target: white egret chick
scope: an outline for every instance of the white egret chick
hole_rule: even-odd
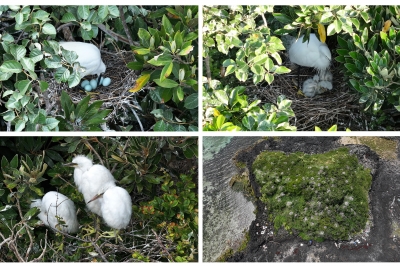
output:
[[[38,218],[46,225],[52,228],[68,233],[75,233],[78,231],[79,225],[76,214],[76,210],[74,204],[69,198],[62,194],[54,191],[46,193],[42,199],[33,200],[31,204],[31,208],[35,207],[39,208],[41,212],[38,214]],[[61,225],[59,219],[63,219],[62,220],[66,223]]]
[[[72,161],[72,163],[66,164],[64,166],[74,167],[74,181],[78,189],[84,196],[85,202],[89,202],[94,197],[104,192],[103,188],[106,187],[115,186],[115,180],[113,176],[109,170],[102,165],[97,164],[93,166],[93,161],[87,157],[83,155],[77,155]],[[87,204],[88,209],[93,212],[101,216],[101,206],[100,201],[94,201]]]
[[[126,228],[130,221],[132,212],[132,203],[131,198],[128,192],[123,188],[116,186],[105,186],[103,189],[104,193],[102,193],[94,197],[90,202],[94,202],[99,201],[101,205],[101,215],[108,226],[109,226],[115,229],[121,229]]]
[[[333,78],[333,76],[331,72],[329,71],[323,71],[325,72],[320,72],[319,75],[319,79],[322,81],[327,81],[332,82]]]
[[[318,83],[319,79],[318,75],[315,75],[313,79],[310,78],[306,80],[303,84],[303,89],[302,87],[303,94],[307,97],[313,97],[317,94],[318,90]]]
[[[79,71],[81,78],[88,75],[97,75],[99,80],[101,75],[106,71],[106,67],[104,63],[101,58],[101,54],[99,49],[94,45],[90,43],[78,42],[60,42],[60,46],[62,46],[65,50],[74,51],[78,56],[77,60],[80,64],[81,68],[82,67],[86,69],[82,71]]]

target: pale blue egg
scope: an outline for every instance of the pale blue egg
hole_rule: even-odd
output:
[[[100,80],[99,85],[98,83],[99,86],[103,84],[104,77],[101,77]]]
[[[89,84],[88,84],[84,87],[85,91],[91,92],[89,91],[92,91],[92,86]]]
[[[109,86],[111,83],[111,79],[107,77],[108,78],[104,78],[102,85],[103,83],[103,86]]]
[[[92,88],[92,89],[96,89],[97,87],[97,81],[94,79],[93,78],[90,82],[90,84]]]
[[[81,87],[83,88],[90,83],[89,82],[88,80],[84,80],[83,82],[82,80]]]

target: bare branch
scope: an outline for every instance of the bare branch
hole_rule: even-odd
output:
[[[109,35],[117,41],[120,41],[127,44],[130,44],[129,40],[123,36],[116,33],[106,28],[106,26],[102,24],[97,24],[98,28],[105,32],[105,33]],[[132,41],[135,46],[140,46],[140,44]]]
[[[121,21],[124,28],[124,30],[126,34],[130,45],[132,46],[134,45],[133,42],[129,29],[127,25],[126,20],[124,15],[123,6],[118,6]]]

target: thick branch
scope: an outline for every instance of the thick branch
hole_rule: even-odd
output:
[[[118,34],[106,28],[107,27],[103,24],[97,24],[98,28],[105,32],[107,34],[114,38],[116,41],[120,41],[122,42],[130,45],[129,40],[121,35]],[[140,44],[132,41],[134,46],[140,46]]]
[[[126,34],[130,45],[132,46],[134,45],[133,42],[129,29],[127,25],[126,20],[124,15],[123,6],[118,6],[121,21],[124,28],[124,30]]]

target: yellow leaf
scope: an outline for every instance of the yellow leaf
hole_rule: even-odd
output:
[[[133,93],[138,91],[143,88],[144,85],[146,85],[150,78],[150,74],[143,74],[143,75],[139,77],[136,81],[136,83],[134,87],[129,90],[129,92],[133,92]]]
[[[319,23],[318,26],[318,31],[320,39],[321,42],[324,43],[325,43],[326,39],[326,31],[324,25],[323,25]]]
[[[320,128],[317,126],[315,126],[315,131],[317,132],[321,132],[322,131],[321,128]]]
[[[391,20],[387,20],[386,22],[385,20],[384,27],[382,29],[383,32],[387,32],[389,29],[391,25]]]
[[[214,109],[214,113],[213,111],[214,117],[218,117],[220,114],[220,113],[215,107]]]
[[[297,93],[298,95],[305,96],[301,89],[299,89]]]

